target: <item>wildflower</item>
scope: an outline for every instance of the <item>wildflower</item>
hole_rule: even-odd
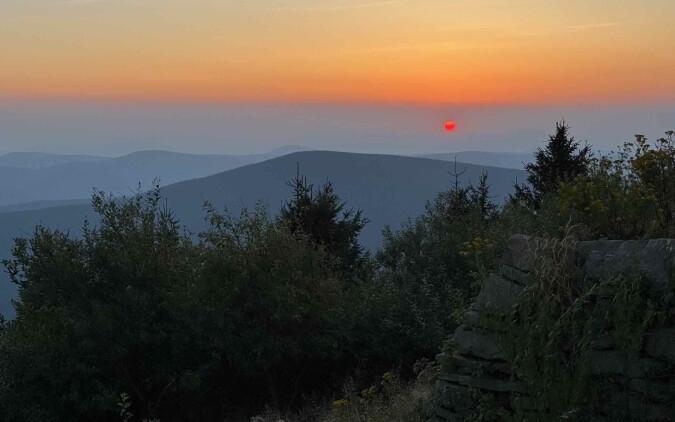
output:
[[[337,400],[332,403],[334,407],[339,408],[341,408],[347,405],[348,404],[348,400],[344,399],[341,399]]]
[[[363,390],[361,393],[362,396],[367,399],[373,397],[375,394],[375,390],[376,390],[375,386],[372,386],[368,388]]]

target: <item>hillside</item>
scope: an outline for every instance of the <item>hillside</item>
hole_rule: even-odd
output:
[[[109,160],[109,157],[77,154],[56,154],[36,152],[12,152],[0,156],[0,167],[7,167],[20,168],[35,169],[76,162],[97,162]]]
[[[244,155],[199,155],[160,151],[142,151],[115,158],[45,154],[11,154],[0,158],[0,178],[0,207],[23,204],[19,209],[35,209],[33,202],[83,199],[90,196],[94,187],[117,194],[129,194],[135,191],[140,183],[144,186],[149,186],[155,178],[159,178],[164,185],[217,173],[248,164],[263,161],[283,154],[283,151],[264,154]],[[88,161],[81,157],[89,157]]]
[[[168,205],[191,231],[197,231],[205,227],[203,204],[206,199],[216,206],[238,212],[242,205],[253,206],[259,201],[268,204],[272,212],[278,210],[290,194],[285,182],[295,176],[297,164],[310,182],[319,183],[330,180],[340,195],[352,206],[363,210],[370,221],[362,233],[362,241],[369,249],[379,246],[382,227],[387,224],[396,227],[407,218],[419,215],[423,210],[425,202],[450,186],[451,179],[449,173],[455,164],[439,160],[410,157],[316,151],[295,153],[202,178],[169,185],[162,189]],[[93,218],[89,205],[70,205],[37,210],[0,213],[0,256],[6,257],[11,245],[11,236],[29,234],[36,224],[71,230],[76,236],[85,216]],[[467,167],[461,182],[476,182],[482,171],[487,170],[495,201],[501,201],[511,190],[513,179],[524,180],[524,172],[517,170],[458,164],[459,168]],[[3,281],[0,285],[0,293],[4,297],[11,294],[13,288]],[[7,305],[2,303],[0,310],[7,312]]]
[[[460,152],[439,153],[423,155],[422,157],[426,158],[449,161],[454,161],[455,159],[459,162],[486,166],[519,169],[523,169],[525,165],[533,160],[533,153],[503,152],[469,151],[462,151]]]

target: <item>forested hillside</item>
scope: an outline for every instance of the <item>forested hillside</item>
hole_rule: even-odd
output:
[[[382,244],[381,232],[385,225],[397,227],[408,218],[420,215],[424,210],[425,201],[450,187],[454,181],[450,173],[455,171],[455,163],[401,156],[314,151],[295,153],[201,178],[162,186],[163,201],[175,214],[182,226],[195,233],[205,230],[208,226],[203,208],[204,201],[210,201],[219,209],[227,209],[236,214],[244,206],[252,208],[260,201],[267,206],[271,215],[275,215],[292,192],[286,183],[300,170],[310,182],[319,185],[329,180],[334,184],[336,191],[354,207],[361,209],[370,222],[360,233],[359,239],[365,247],[373,250]],[[36,224],[68,231],[74,236],[80,236],[82,223],[86,217],[94,224],[99,221],[89,204],[73,205],[0,213],[0,258],[8,257],[13,237],[30,233]],[[501,204],[513,189],[512,182],[526,178],[524,171],[495,168],[457,163],[457,171],[463,173],[459,181],[463,186],[477,183],[483,170],[487,173],[493,200]],[[9,283],[1,282],[0,290],[7,298],[14,289]],[[0,303],[0,310],[9,315],[9,302]]]

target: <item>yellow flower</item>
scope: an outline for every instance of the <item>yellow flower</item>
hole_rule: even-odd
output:
[[[339,408],[346,406],[348,403],[349,402],[345,399],[340,399],[338,400],[337,400],[332,403],[334,407]]]
[[[363,390],[361,393],[361,395],[365,398],[369,398],[374,396],[375,394],[375,386],[372,386],[368,388]]]

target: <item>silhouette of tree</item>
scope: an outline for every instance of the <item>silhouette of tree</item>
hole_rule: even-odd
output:
[[[570,127],[564,120],[556,123],[556,133],[550,136],[545,149],[538,148],[534,155],[535,163],[529,163],[524,167],[528,174],[527,180],[529,185],[514,184],[515,192],[511,197],[511,201],[522,204],[533,210],[539,209],[545,197],[556,192],[561,182],[569,181],[580,175],[586,175],[592,154],[591,146],[587,144],[582,147],[574,138],[569,136]]]
[[[287,201],[281,212],[281,218],[293,234],[304,237],[317,246],[323,247],[329,256],[336,259],[336,265],[338,272],[348,280],[357,275],[364,262],[364,250],[358,240],[358,236],[368,220],[362,216],[362,210],[346,209],[346,204],[334,190],[332,183],[328,181],[320,187],[315,189],[300,172],[299,166],[297,176],[286,183],[293,190],[292,199]]]

